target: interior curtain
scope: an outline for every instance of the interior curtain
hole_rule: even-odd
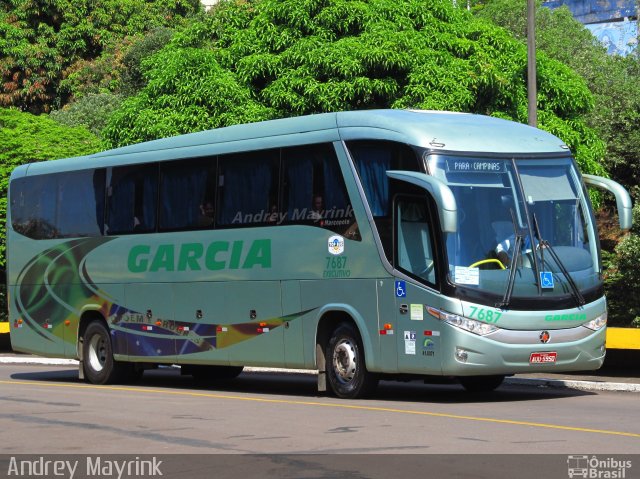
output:
[[[270,162],[259,159],[255,160],[242,159],[233,164],[229,161],[223,162],[222,202],[218,217],[219,224],[229,225],[240,215],[243,224],[246,216],[268,211],[269,205],[269,196],[271,184],[271,173]]]
[[[388,198],[389,194],[388,180],[386,176],[386,171],[390,169],[391,159],[391,153],[390,151],[368,146],[358,146],[353,148],[355,159],[366,196],[369,202],[373,216],[387,216],[389,213],[389,205]]]

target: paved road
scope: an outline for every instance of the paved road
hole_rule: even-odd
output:
[[[545,453],[568,454],[584,453],[635,454],[640,453],[640,413],[637,393],[595,392],[507,385],[486,396],[469,396],[460,386],[383,382],[375,398],[368,400],[346,401],[316,395],[314,376],[306,374],[245,373],[228,385],[214,389],[197,388],[190,379],[173,370],[149,371],[136,386],[94,386],[78,381],[76,370],[63,366],[1,365],[0,370],[0,429],[3,433],[4,454],[100,454],[241,453],[289,454],[344,453],[354,454],[443,453]]]

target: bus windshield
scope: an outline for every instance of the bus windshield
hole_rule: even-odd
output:
[[[430,173],[448,184],[456,198],[458,213],[457,233],[446,233],[445,241],[448,258],[450,280],[458,286],[503,295],[509,289],[515,297],[580,295],[579,291],[599,286],[601,279],[597,239],[588,200],[571,158],[537,159],[500,159],[435,155],[428,158]]]

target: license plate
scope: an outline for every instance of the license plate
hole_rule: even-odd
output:
[[[556,362],[557,354],[556,352],[536,352],[531,354],[530,359],[530,364],[539,364],[554,363]]]

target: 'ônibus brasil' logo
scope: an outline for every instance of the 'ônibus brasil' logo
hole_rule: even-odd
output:
[[[214,241],[207,245],[201,243],[167,244],[161,244],[156,246],[144,245],[137,245],[132,247],[128,256],[128,270],[135,273],[165,271],[197,271],[206,269],[211,271],[229,269],[250,269],[256,267],[271,268],[271,239],[261,239],[247,243],[243,241]]]

